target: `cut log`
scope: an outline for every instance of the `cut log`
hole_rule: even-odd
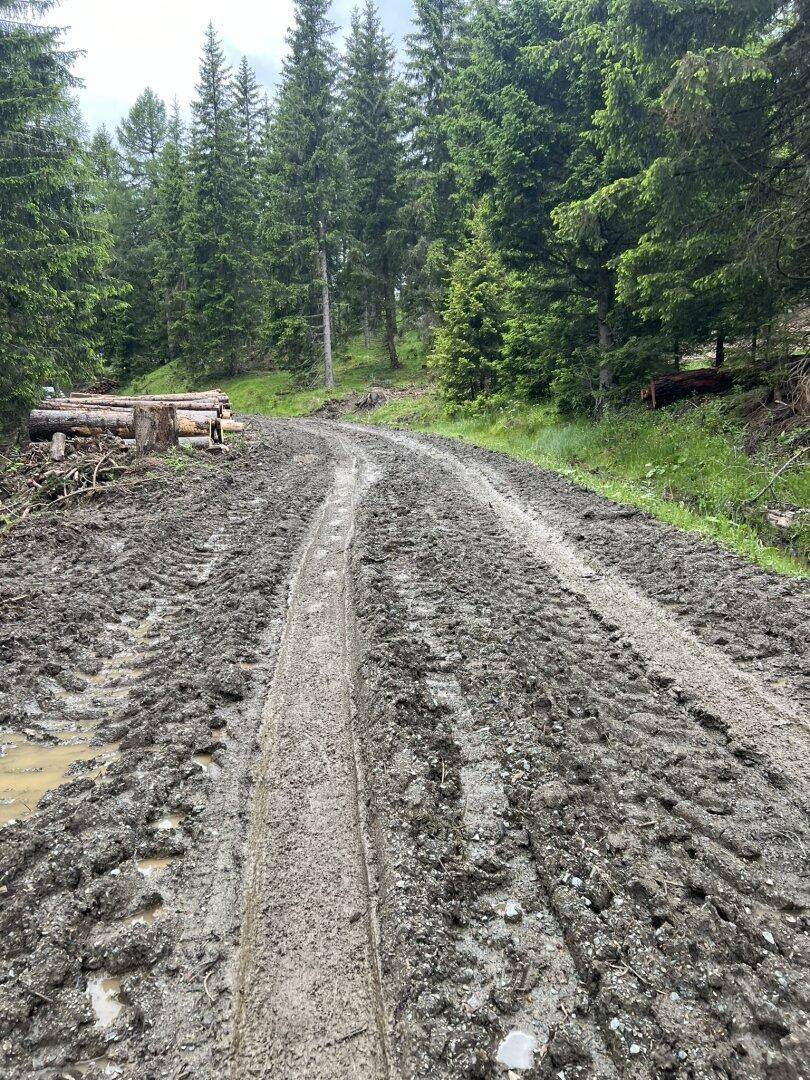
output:
[[[59,462],[64,461],[66,449],[66,436],[64,432],[57,432],[53,434],[51,442],[51,457],[54,462]]]
[[[650,381],[649,386],[642,389],[641,400],[648,401],[653,409],[659,408],[685,398],[698,394],[720,394],[728,392],[734,385],[733,372],[709,368],[691,370],[665,375]]]
[[[228,419],[223,419],[219,421],[219,427],[223,433],[239,433],[245,431],[245,423],[235,421]]]
[[[100,410],[96,409],[77,410],[73,411],[49,410],[34,410],[29,416],[29,434],[33,441],[50,440],[55,433],[61,432],[74,437],[90,437],[105,433],[126,439],[135,437],[133,409]],[[218,421],[196,413],[177,417],[177,435],[183,437],[211,437],[218,433]]]
[[[103,406],[90,402],[78,401],[71,399],[47,399],[39,404],[37,408],[42,411],[54,411],[70,413],[78,411],[124,412],[128,414],[138,405],[157,406],[164,404],[176,408],[178,417],[183,417],[194,420],[206,419],[215,420],[219,415],[219,410],[210,402],[204,406],[195,404],[190,407],[173,403],[163,403],[133,399],[133,404],[129,404],[110,406]]]
[[[90,398],[74,397],[63,399],[49,399],[40,403],[39,407],[44,409],[53,408],[69,411],[74,408],[85,409],[96,408],[105,409],[132,408],[140,404],[169,404],[186,411],[213,411],[219,416],[227,406],[219,400],[211,397],[203,398],[162,399],[154,398],[143,398],[135,396],[125,397]]]
[[[112,399],[127,400],[134,398],[140,401],[173,402],[188,400],[199,400],[213,398],[226,400],[229,396],[217,390],[196,392],[192,391],[175,394],[135,395],[93,394],[82,392],[73,393],[71,397],[75,399],[104,401]]]
[[[164,452],[177,445],[177,431],[178,423],[177,410],[174,405],[161,403],[135,405],[133,412],[134,435],[137,453],[142,456],[154,452]]]

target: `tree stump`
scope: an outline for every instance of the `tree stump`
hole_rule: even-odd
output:
[[[178,434],[177,429],[177,408],[170,404],[151,404],[149,405],[135,405],[134,410],[134,434],[137,452],[142,455],[157,451],[165,451],[177,445]]]
[[[64,461],[66,452],[66,434],[63,432],[57,432],[53,434],[51,442],[51,457],[54,462],[60,462]]]

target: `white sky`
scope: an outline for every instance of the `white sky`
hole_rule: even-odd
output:
[[[67,48],[85,51],[74,69],[85,85],[80,94],[82,110],[91,131],[104,122],[112,129],[146,86],[150,86],[169,103],[176,97],[185,107],[193,96],[205,26],[211,19],[233,64],[245,53],[265,86],[271,89],[277,77],[285,51],[285,36],[293,8],[293,0],[141,0],[135,3],[119,0],[63,0],[47,18],[50,23],[68,28],[65,38]],[[379,0],[385,29],[399,40],[408,29],[410,17],[410,0]],[[345,27],[355,0],[335,0],[333,21]]]

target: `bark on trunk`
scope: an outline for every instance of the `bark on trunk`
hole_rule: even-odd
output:
[[[34,410],[29,417],[29,435],[32,440],[50,440],[55,433],[61,432],[74,437],[89,437],[101,434],[108,434],[123,438],[135,438],[134,409],[102,410],[98,409],[78,410],[71,412],[52,410]],[[195,413],[185,416],[177,416],[177,434],[184,437],[219,436],[219,422]]]
[[[725,336],[723,330],[717,333],[714,367],[718,368],[722,367],[725,361]]]
[[[368,350],[370,348],[371,340],[371,333],[369,309],[367,300],[364,305],[363,324],[364,347]]]
[[[386,266],[385,297],[384,295],[386,331],[386,345],[391,367],[395,370],[400,369],[402,365],[398,356],[396,344],[397,327],[396,312],[396,300],[394,286]]]
[[[614,386],[614,376],[612,367],[607,356],[613,345],[613,338],[612,331],[608,322],[612,300],[612,282],[608,272],[603,272],[600,276],[597,286],[597,315],[599,346],[604,356],[600,364],[599,377],[599,391],[606,391]]]
[[[323,331],[324,361],[324,384],[326,389],[330,390],[334,389],[334,379],[332,355],[331,324],[331,312],[330,293],[328,277],[328,265],[326,245],[326,229],[322,222],[320,228],[319,263],[319,269],[322,282],[322,309]]]
[[[168,404],[146,404],[135,406],[133,412],[134,434],[137,453],[142,456],[154,452],[165,452],[177,444],[177,435],[178,418],[175,406]]]
[[[724,393],[731,389],[734,381],[731,373],[713,368],[687,370],[676,374],[665,375],[651,381],[648,387],[644,388],[641,393],[642,400],[648,401],[653,409],[662,407],[678,400],[697,394],[711,394]]]

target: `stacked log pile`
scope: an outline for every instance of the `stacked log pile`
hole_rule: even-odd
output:
[[[232,420],[230,401],[227,395],[218,390],[185,394],[133,396],[83,393],[74,393],[71,397],[42,400],[29,416],[29,434],[32,441],[52,440],[57,436],[76,438],[90,438],[107,435],[134,442],[140,454],[169,449],[177,443],[208,448],[223,443],[225,434],[243,430],[243,425]]]

